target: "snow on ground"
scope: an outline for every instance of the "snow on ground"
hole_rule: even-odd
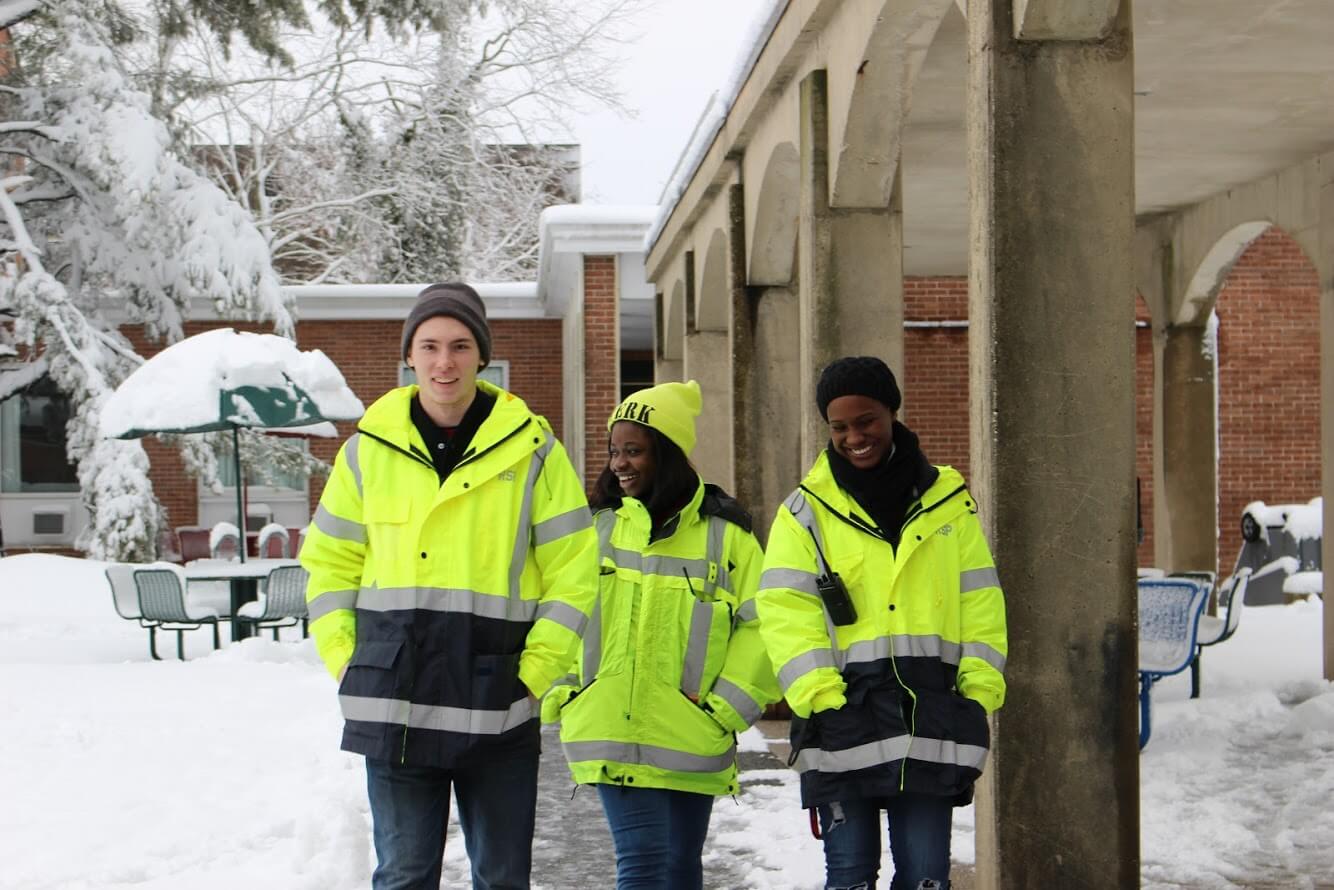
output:
[[[0,559],[0,758],[0,886],[40,890],[211,888],[359,888],[368,886],[372,860],[362,760],[337,750],[341,725],[333,688],[310,644],[287,630],[283,642],[254,638],[213,653],[208,630],[186,633],[187,663],[149,661],[146,631],[114,614],[101,563],[31,554]],[[1238,634],[1204,655],[1202,699],[1190,701],[1188,674],[1165,679],[1154,688],[1154,736],[1141,758],[1143,879],[1145,888],[1312,887],[1334,883],[1334,686],[1320,679],[1322,604],[1318,601],[1246,610]],[[797,800],[795,779],[786,769],[745,772],[743,794],[717,803],[705,864],[743,861],[744,886],[761,890],[811,890],[822,885],[822,859]],[[972,807],[956,816],[954,860],[973,861]],[[163,635],[158,651],[174,652],[174,635]],[[742,743],[752,749],[759,741],[753,730]],[[462,856],[458,843],[446,858]]]

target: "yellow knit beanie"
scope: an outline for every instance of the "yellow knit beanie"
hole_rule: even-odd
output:
[[[696,441],[695,417],[700,414],[702,402],[699,384],[694,379],[684,383],[674,382],[665,383],[633,393],[622,402],[607,421],[608,430],[618,421],[631,421],[657,430],[679,447],[686,457],[690,456]]]

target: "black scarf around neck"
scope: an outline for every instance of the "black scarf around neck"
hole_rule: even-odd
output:
[[[917,435],[897,420],[892,425],[893,449],[888,459],[879,466],[868,470],[858,469],[838,453],[830,443],[826,449],[834,479],[862,508],[892,546],[897,548],[907,510],[935,480],[938,472],[922,452]]]

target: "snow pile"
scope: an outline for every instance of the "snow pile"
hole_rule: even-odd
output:
[[[1243,515],[1250,514],[1267,534],[1267,530],[1274,527],[1283,528],[1296,541],[1321,538],[1323,522],[1323,497],[1316,497],[1306,504],[1288,504],[1268,505],[1262,501],[1255,501],[1247,504],[1243,511]]]
[[[218,423],[220,392],[244,386],[287,388],[291,393],[293,384],[308,394],[325,420],[352,420],[364,414],[364,406],[350,390],[334,363],[320,350],[300,351],[292,340],[275,335],[238,332],[227,327],[198,334],[169,346],[132,373],[105,403],[100,427],[103,436],[116,437],[133,430],[180,430]],[[235,418],[242,425],[253,425],[253,419]]]

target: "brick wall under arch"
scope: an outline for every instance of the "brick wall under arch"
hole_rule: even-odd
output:
[[[1295,240],[1279,227],[1271,227],[1248,246],[1225,280],[1217,300],[1219,365],[1218,373],[1219,475],[1219,561],[1221,573],[1229,573],[1241,545],[1239,526],[1241,510],[1255,499],[1271,503],[1307,502],[1321,493],[1319,368],[1320,341],[1318,272]]]

